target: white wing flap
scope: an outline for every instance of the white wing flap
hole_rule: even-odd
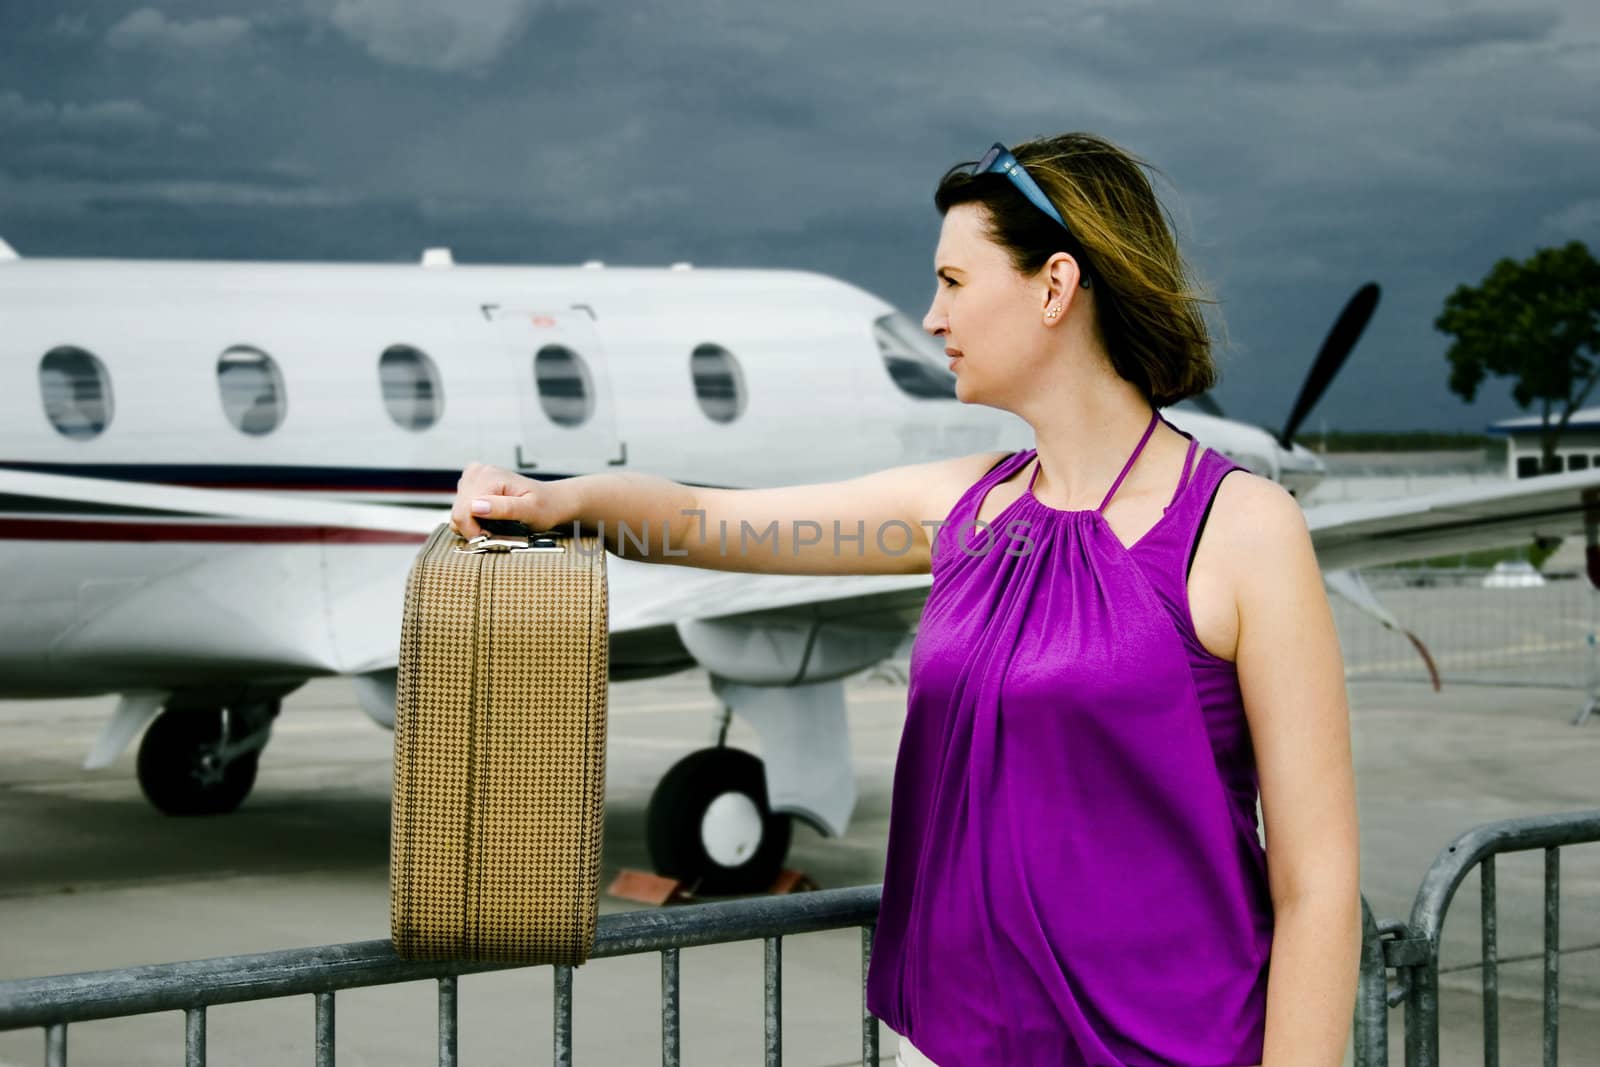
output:
[[[1556,538],[1583,535],[1585,512],[1600,514],[1600,469],[1539,477],[1387,500],[1329,504],[1305,509],[1319,563],[1325,570],[1367,567],[1465,551],[1526,543],[1536,538]]]
[[[864,619],[867,615],[882,615],[888,625],[915,626],[932,577],[927,574],[851,576],[780,575],[717,571],[612,558],[608,560],[612,632],[625,632],[672,624],[684,619],[727,619],[763,613],[802,614],[811,617]]]

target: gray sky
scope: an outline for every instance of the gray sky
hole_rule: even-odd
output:
[[[779,266],[821,270],[865,287],[919,318],[932,291],[931,258],[939,224],[930,193],[943,169],[1000,141],[1083,128],[1111,137],[1157,164],[1189,258],[1220,300],[1228,337],[1218,398],[1233,417],[1279,425],[1327,328],[1349,294],[1369,278],[1384,285],[1384,300],[1359,349],[1305,427],[1474,429],[1516,412],[1507,383],[1490,381],[1470,407],[1446,391],[1445,338],[1430,325],[1454,285],[1479,281],[1496,259],[1579,238],[1600,250],[1600,5],[1568,1],[1472,7],[1456,2],[1251,4],[840,2],[770,5],[724,0],[598,4],[567,0],[326,0],[55,4],[0,0],[0,234],[24,254],[413,261],[427,245],[451,245],[458,261]]]

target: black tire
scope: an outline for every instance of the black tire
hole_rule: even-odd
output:
[[[656,873],[680,880],[697,894],[712,895],[761,892],[769,888],[779,874],[790,845],[792,828],[790,816],[769,810],[762,760],[748,752],[730,748],[708,748],[690,754],[672,767],[653,791],[647,813],[647,843]],[[729,793],[743,793],[754,805],[761,819],[761,841],[748,857],[735,866],[726,866],[709,855],[701,832],[702,822],[712,802]]]
[[[221,709],[206,710],[164,711],[148,727],[141,742],[137,759],[137,774],[142,791],[152,805],[165,814],[179,816],[224,814],[236,810],[250,793],[257,775],[260,750],[243,754],[222,768],[208,768],[205,761],[224,741],[224,721]]]

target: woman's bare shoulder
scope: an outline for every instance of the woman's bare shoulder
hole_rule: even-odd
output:
[[[944,519],[968,489],[1001,462],[1014,455],[1015,451],[990,451],[919,464],[919,495],[923,502],[924,519]]]
[[[1228,560],[1238,563],[1247,570],[1258,573],[1274,565],[1294,565],[1288,561],[1311,554],[1310,534],[1304,511],[1294,496],[1275,481],[1242,469],[1231,473],[1219,485],[1205,532],[1214,535],[1214,543]]]
[[[1217,490],[1212,519],[1245,535],[1256,529],[1269,536],[1283,534],[1297,527],[1305,529],[1304,512],[1292,494],[1271,479],[1240,469],[1223,478]]]

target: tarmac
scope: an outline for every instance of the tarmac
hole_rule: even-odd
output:
[[[80,763],[113,705],[110,698],[0,704],[0,980],[386,937],[390,737],[360,713],[347,682],[316,680],[288,698],[251,798],[230,817],[165,818],[147,806],[135,781],[131,751],[105,771],[85,772]],[[1448,684],[1442,694],[1418,684],[1360,681],[1349,686],[1361,817],[1364,892],[1378,917],[1406,917],[1425,870],[1455,834],[1491,820],[1600,807],[1600,717],[1569,725],[1583,694],[1576,690]],[[702,674],[613,685],[603,886],[621,868],[648,868],[643,832],[646,803],[658,777],[678,758],[711,741],[713,702]],[[827,889],[881,881],[894,756],[904,709],[904,684],[861,675],[848,684],[860,800],[848,836],[830,841],[798,825],[789,863]],[[806,1067],[860,1063],[860,936],[851,929],[784,940],[784,1063]],[[759,1064],[762,1050],[762,946],[759,942],[688,950],[682,954],[683,1063]],[[658,956],[592,961],[575,972],[574,1064],[660,1063]],[[1600,845],[1569,848],[1562,854],[1561,1064],[1600,1064]],[[1502,1063],[1539,1063],[1543,858],[1537,852],[1499,861],[1501,956],[1532,958],[1501,966]],[[547,968],[465,977],[460,986],[460,1056],[464,1064],[548,1062],[551,1046],[551,975]],[[435,986],[414,984],[338,994],[338,1061],[343,1065],[436,1063]],[[207,1044],[212,1064],[311,1063],[314,1009],[308,997],[210,1009]],[[1442,1003],[1445,1063],[1482,1062],[1476,876],[1464,883],[1447,926]],[[70,1027],[72,1064],[167,1065],[182,1059],[184,1018],[172,1013]],[[0,1067],[44,1062],[42,1031],[0,1033]],[[1391,1012],[1391,1063],[1402,1064],[1401,1012]],[[755,734],[736,721],[729,743],[755,749]],[[882,1063],[894,1063],[894,1036],[884,1028]],[[635,906],[603,897],[605,913]]]

